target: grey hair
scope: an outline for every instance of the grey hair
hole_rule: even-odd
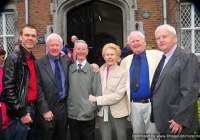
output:
[[[61,35],[55,34],[57,33],[53,33],[49,35],[46,39],[46,44],[48,45],[49,44],[49,40],[53,37],[58,37],[60,41],[60,42],[62,46],[63,40],[60,36]]]
[[[80,43],[84,43],[85,44],[87,49],[88,49],[88,45],[87,45],[86,41],[82,40],[77,40],[75,43],[74,48],[76,48],[77,44]]]
[[[74,39],[78,40],[77,36],[73,35],[72,34],[71,38],[76,38]]]

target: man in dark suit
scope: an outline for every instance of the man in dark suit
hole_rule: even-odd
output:
[[[151,87],[153,110],[152,114],[151,121],[155,123],[157,130],[162,134],[190,134],[194,132],[194,130],[198,129],[198,116],[197,101],[199,89],[199,79],[198,74],[199,70],[199,66],[197,58],[194,54],[186,50],[177,47],[177,41],[176,32],[173,26],[167,25],[161,25],[156,29],[155,34],[156,39],[157,43],[159,49],[164,52],[165,57],[161,73],[157,75],[159,76],[156,84],[156,73],[158,69],[156,70]],[[155,84],[155,87],[152,86]]]
[[[36,61],[35,62],[37,77],[38,90],[37,109],[37,117],[39,133],[41,137],[42,140],[66,140],[67,128],[67,104],[66,99],[68,92],[68,68],[71,63],[71,62],[70,58],[66,55],[65,55],[61,57],[59,55],[62,48],[62,43],[63,41],[61,37],[57,34],[53,33],[48,36],[46,40],[46,44],[48,52],[48,54],[42,58]],[[55,76],[58,75],[60,76]]]

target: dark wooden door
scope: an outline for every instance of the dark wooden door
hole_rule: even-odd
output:
[[[76,35],[78,38],[78,39],[86,41],[86,42],[88,45],[89,50],[88,59],[87,57],[88,62],[92,63],[94,62],[93,58],[94,52],[93,54],[94,42],[94,25],[95,27],[94,20],[94,16],[93,7],[92,3],[88,3],[81,6],[77,7],[69,12],[67,15],[67,39],[69,46],[73,46],[72,42],[71,41],[71,37],[72,35]]]
[[[123,25],[122,18],[121,14],[122,12],[120,8],[110,4],[103,2],[95,1],[91,1],[80,6],[75,7],[68,12],[66,16],[67,16],[67,42],[64,43],[70,45],[73,49],[73,45],[71,41],[71,37],[72,35],[76,35],[79,39],[85,40],[88,45],[89,51],[88,57],[87,58],[88,62],[93,63],[99,64],[100,67],[103,62],[104,64],[104,61],[101,54],[102,48],[106,43],[115,43],[120,46],[123,47],[122,40],[123,36],[122,27]]]

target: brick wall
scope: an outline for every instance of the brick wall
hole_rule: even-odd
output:
[[[147,42],[147,46],[151,48],[156,46],[154,32],[157,26],[163,24],[163,7],[162,0],[137,0],[138,9],[136,12],[135,17],[136,21],[142,21],[144,25],[144,29]],[[38,31],[38,35],[43,37],[46,33],[46,26],[48,25],[52,25],[53,23],[53,18],[51,14],[50,16],[50,6],[51,0],[29,0],[29,23],[34,25]],[[167,18],[168,24],[172,24],[171,25],[176,27],[176,21],[175,12],[177,8],[178,5],[175,0],[174,1],[170,0],[167,0]],[[22,0],[14,2],[11,3],[16,4],[18,13],[18,20],[17,24],[18,32],[25,24],[25,0]],[[41,57],[45,55],[46,49],[44,44],[37,44],[34,49],[33,52],[36,57],[37,58]],[[145,10],[149,10],[151,14],[150,18],[146,19],[145,20],[142,16],[142,12]]]
[[[136,12],[136,21],[142,21],[145,33],[147,44],[148,47],[153,48],[157,48],[156,45],[154,32],[158,26],[164,23],[163,14],[163,1],[161,0],[138,0],[138,9]],[[177,9],[178,3],[177,5],[176,1],[167,0],[167,23],[175,27],[176,29],[176,18],[175,14]],[[150,18],[146,19],[142,17],[142,13],[146,10],[150,11],[151,15]]]
[[[51,25],[53,22],[53,18],[51,14],[50,16],[50,4],[51,0],[29,0],[29,17],[28,15],[29,20],[29,24],[31,24],[35,26],[37,30],[38,34],[38,36],[44,36],[46,33],[46,27],[47,25]],[[12,3],[16,5],[18,13],[18,20],[17,24],[18,32],[20,32],[21,28],[25,26],[25,1],[23,0],[22,1],[14,2]],[[33,50],[33,52],[36,58],[39,58],[45,55],[46,53],[46,49],[45,44],[36,44],[36,45]]]

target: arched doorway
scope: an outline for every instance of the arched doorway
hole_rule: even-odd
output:
[[[67,25],[67,42],[70,46],[74,46],[71,43],[71,36],[75,34],[78,38],[86,41],[89,47],[88,62],[92,63],[96,63],[100,65],[102,65],[104,61],[103,61],[101,53],[102,48],[105,44],[110,43],[114,43],[118,45],[122,48],[123,46],[123,29],[122,10],[118,7],[104,2],[100,2],[92,1],[94,2],[85,3],[81,5],[77,6],[72,9],[71,9],[66,13]]]

